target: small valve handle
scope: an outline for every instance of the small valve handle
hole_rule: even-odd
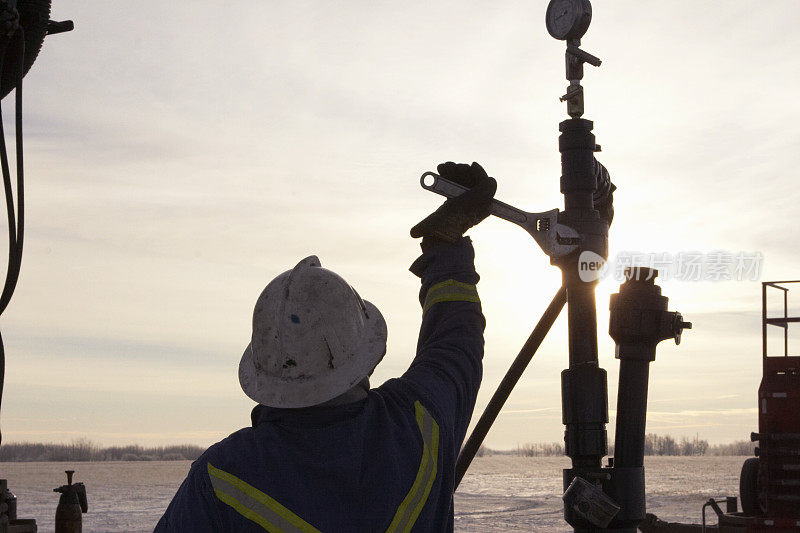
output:
[[[581,49],[577,46],[572,44],[568,44],[567,53],[574,56],[582,62],[588,63],[593,66],[597,67],[601,66],[602,62],[599,58]]]
[[[684,329],[692,329],[692,323],[684,321],[682,316],[680,312],[675,312],[673,323],[674,336],[675,344],[679,345],[681,341],[681,336]]]
[[[72,20],[60,21],[49,20],[47,26],[47,35],[51,35],[68,32],[74,30],[74,24]]]

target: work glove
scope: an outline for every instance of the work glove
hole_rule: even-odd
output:
[[[478,163],[474,162],[470,165],[447,162],[437,166],[438,174],[445,179],[469,188],[469,190],[453,198],[449,198],[434,212],[413,227],[410,232],[412,238],[431,237],[452,243],[457,242],[468,229],[476,225],[489,215],[491,202],[496,191],[497,184],[495,179],[487,175],[485,171]]]
[[[617,188],[611,181],[609,172],[601,163],[594,159],[594,170],[597,183],[597,188],[594,194],[594,208],[599,211],[601,219],[605,220],[609,225],[612,223],[614,215],[613,200],[613,193]]]

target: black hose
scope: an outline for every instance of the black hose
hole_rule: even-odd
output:
[[[24,70],[22,59],[24,55],[24,31],[21,27],[12,38],[12,45],[15,38],[18,42],[19,61],[17,63],[19,77],[15,97],[15,120],[17,187],[17,213],[15,217],[13,193],[2,116],[2,110],[0,106],[0,160],[2,164],[3,181],[9,222],[9,251],[8,268],[2,294],[0,294],[0,315],[5,311],[15,290],[19,275],[21,265],[24,224],[24,174],[22,164],[22,114],[21,110],[22,100],[22,77]]]
[[[21,34],[20,39],[20,48],[19,79],[17,88],[15,92],[15,139],[17,186],[17,230],[13,269],[10,268],[10,283],[7,296],[5,292],[0,298],[0,315],[4,311],[10,301],[18,282],[21,266],[23,252],[24,230],[24,182],[22,114],[22,79],[24,75],[22,60],[24,53],[25,41]],[[25,33],[21,28],[19,34]]]
[[[5,140],[4,127],[2,119],[2,107],[0,107],[0,167],[2,171],[4,191],[6,203],[9,249],[9,269],[16,244],[16,222],[15,209],[13,199],[13,193],[11,185],[9,165]],[[5,56],[8,50],[10,38],[3,37],[0,47],[0,72],[2,72],[5,62]],[[8,180],[5,176],[9,176]]]
[[[22,123],[22,81],[25,71],[24,63],[25,45],[24,30],[20,26],[11,39],[0,45],[0,72],[2,72],[6,54],[14,40],[18,40],[18,66],[15,96],[15,135],[17,190],[17,207],[15,216],[13,193],[2,115],[2,106],[0,106],[0,166],[2,170],[4,190],[8,217],[9,239],[8,268],[2,294],[0,294],[0,315],[5,311],[15,290],[19,277],[22,257],[24,229],[24,185]],[[3,342],[0,334],[0,406],[1,408],[5,373],[5,356]],[[0,445],[2,442],[2,433],[0,433]]]

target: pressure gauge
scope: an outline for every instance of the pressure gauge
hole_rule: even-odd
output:
[[[546,14],[546,24],[549,34],[558,40],[568,40],[579,39],[587,32],[591,19],[591,5],[589,0],[551,0],[548,6]]]

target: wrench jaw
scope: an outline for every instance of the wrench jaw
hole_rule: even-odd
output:
[[[553,260],[568,255],[577,250],[581,243],[580,235],[572,228],[566,225],[558,223],[559,208],[539,213],[531,213],[528,223],[522,225],[534,239],[545,254]]]
[[[571,254],[580,248],[582,241],[581,235],[576,230],[569,226],[562,224],[556,224],[552,238],[551,252],[544,251],[553,259],[557,259]]]
[[[566,273],[574,270],[570,264],[574,260],[576,265],[582,252],[592,252],[592,259],[606,261],[608,257],[608,242],[609,224],[600,218],[577,219],[565,216],[565,212],[560,212],[561,221],[560,226],[567,229],[564,233],[560,233],[556,238],[561,253],[551,255],[551,264],[560,268]]]

